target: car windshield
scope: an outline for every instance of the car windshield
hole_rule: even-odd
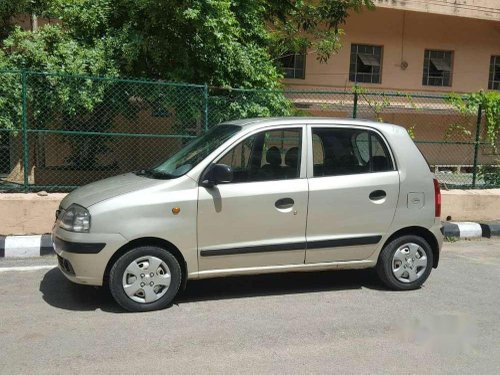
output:
[[[152,169],[142,170],[135,173],[153,178],[166,179],[177,178],[187,173],[217,148],[232,136],[242,129],[240,126],[232,125],[217,125],[202,136],[192,141],[168,159]]]

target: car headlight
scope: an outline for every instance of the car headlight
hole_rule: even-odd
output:
[[[74,232],[79,232],[88,233],[90,229],[90,214],[87,209],[81,206],[74,204],[72,204],[64,213],[60,221],[60,227],[66,230]]]

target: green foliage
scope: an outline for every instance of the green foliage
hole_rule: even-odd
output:
[[[47,25],[35,33],[17,28],[4,41],[4,50],[10,53],[0,51],[0,69],[18,69],[26,67],[36,71],[47,71],[57,74],[41,75],[30,75],[29,90],[29,97],[38,99],[33,100],[30,107],[32,118],[37,128],[43,127],[44,119],[51,118],[55,112],[74,116],[78,114],[91,112],[97,104],[102,103],[108,94],[105,88],[109,85],[105,82],[88,80],[83,85],[77,84],[72,79],[61,78],[60,73],[71,74],[98,75],[116,76],[118,72],[109,55],[103,42],[99,41],[92,45],[83,45],[76,43],[67,32],[58,25]],[[12,89],[12,80],[8,80],[0,85],[0,89],[5,95],[0,96],[6,99],[4,105],[0,104],[0,112],[6,106],[16,105],[16,110],[6,108],[8,113],[17,113],[21,104],[20,97],[20,88]],[[2,122],[6,128],[19,128],[20,124]],[[19,83],[19,74],[15,78]]]
[[[18,0],[0,2],[0,69],[10,69],[48,72],[48,75],[29,75],[28,95],[29,101],[29,124],[39,129],[45,128],[47,119],[60,118],[64,128],[79,131],[107,131],[113,125],[113,119],[102,115],[103,108],[115,108],[114,115],[122,107],[130,108],[130,98],[163,110],[176,112],[177,126],[191,127],[201,122],[200,99],[173,100],[168,89],[145,93],[114,86],[105,80],[71,80],[66,75],[146,77],[150,79],[206,84],[214,88],[281,89],[282,72],[275,62],[281,51],[315,49],[322,62],[340,47],[341,24],[345,21],[350,10],[360,11],[363,6],[372,7],[372,0],[258,0],[254,1],[238,0]],[[290,114],[291,103],[281,94],[239,94],[242,100],[235,100],[233,92],[222,90],[212,104],[219,119],[252,116],[283,115]],[[10,129],[19,129],[20,101],[19,75],[0,80],[0,126]],[[75,144],[71,145],[74,152],[70,162],[75,165],[97,162],[97,155],[106,152],[105,140],[89,135],[85,153]],[[35,19],[49,16],[56,21],[31,31],[13,27],[16,16]]]
[[[280,86],[281,71],[275,65],[275,58],[290,50],[297,51],[309,48],[316,51],[322,62],[340,47],[341,24],[345,22],[350,10],[360,11],[365,6],[373,8],[372,0],[258,0],[254,1],[236,0],[190,0],[181,2],[176,0],[19,0],[0,7],[0,17],[6,21],[11,17],[21,14],[49,15],[59,20],[65,33],[79,47],[103,45],[122,75],[142,76],[167,80],[201,83],[219,87],[276,88]]]
[[[462,95],[452,94],[447,100],[458,109],[462,114],[477,114],[479,105],[485,114],[486,124],[486,138],[494,147],[500,131],[500,93],[492,91],[488,92],[481,91],[477,93]]]
[[[489,186],[496,187],[500,186],[500,160],[497,160],[497,165],[486,166],[482,166],[479,171],[478,176],[478,177],[483,179],[486,186]]]
[[[17,72],[11,72],[2,66],[1,53],[0,51],[0,72],[4,72],[0,74],[0,128],[12,130],[20,129],[21,125],[22,107],[20,99],[22,86],[20,76]]]
[[[416,136],[415,133],[415,125],[411,126],[407,129],[407,131],[411,139],[414,140]]]
[[[445,236],[444,239],[447,242],[453,243],[459,241],[460,238],[459,237],[451,236]]]
[[[320,62],[325,62],[330,58],[331,54],[337,52],[341,46],[340,37],[344,32],[340,27],[348,17],[348,12],[352,10],[359,12],[365,7],[372,10],[374,6],[372,0],[319,0],[315,1],[297,0],[277,0],[275,1],[262,1],[267,10],[267,18],[272,30],[272,54],[278,57],[289,52],[299,52],[309,49],[315,51]]]
[[[2,40],[13,30],[14,26],[13,17],[25,17],[34,14],[41,16],[50,15],[46,12],[50,7],[52,0],[2,0],[0,3],[0,40]]]
[[[422,107],[418,106],[413,97],[413,96],[407,93],[405,94],[401,93],[397,93],[406,98],[411,109],[417,112],[418,112],[422,111]],[[408,135],[409,134],[411,138],[411,139],[415,140],[416,136],[416,125],[412,125],[407,128]]]
[[[122,75],[139,76],[174,81],[181,81],[227,87],[250,87],[273,88],[279,86],[280,73],[271,59],[267,49],[270,42],[264,19],[264,8],[257,2],[219,0],[163,1],[143,0],[139,1],[121,0],[81,0],[70,2],[59,0],[53,9],[74,38],[81,43],[89,43],[96,40],[103,40],[113,55]]]
[[[454,136],[457,134],[462,135],[467,139],[468,139],[472,136],[472,132],[464,126],[460,124],[452,124],[446,129],[444,137],[445,140],[450,140]]]
[[[209,103],[210,122],[214,124],[224,121],[240,118],[263,117],[288,116],[295,114],[291,104],[282,91],[244,90],[213,90],[210,96]]]
[[[358,94],[358,96],[362,98],[368,104],[369,108],[373,111],[376,121],[380,122],[384,122],[382,115],[383,111],[391,106],[389,98],[385,96],[385,92],[380,94],[381,98],[380,100],[373,99],[367,94],[367,90],[361,86],[355,85],[353,88],[353,92]]]
[[[117,93],[110,91],[110,83],[106,81],[82,80],[69,79],[68,74],[98,76],[96,75],[116,76],[118,71],[104,41],[97,40],[90,44],[77,43],[61,25],[48,25],[41,28],[38,32],[24,31],[16,27],[3,42],[3,51],[0,51],[0,67],[7,69],[28,68],[35,71],[51,72],[51,74],[31,74],[27,76],[27,95],[29,99],[29,123],[31,128],[44,129],[48,122],[59,116],[63,119],[61,126],[65,128],[71,127],[75,130],[108,129],[112,123],[104,117],[96,116],[99,107],[109,107]],[[19,114],[21,110],[20,73],[9,79],[0,81],[0,112],[4,113],[0,118],[0,125],[8,129],[19,129],[21,126]],[[93,154],[93,160],[106,151],[103,138],[89,136],[85,141],[88,145],[86,154]],[[88,157],[83,157],[73,138],[67,138],[74,152],[69,163],[82,164],[76,159],[85,158],[88,163]],[[36,147],[43,147],[39,141]]]

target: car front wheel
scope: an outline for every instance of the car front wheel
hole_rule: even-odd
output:
[[[410,290],[419,288],[429,276],[432,269],[433,261],[433,255],[432,250],[426,240],[419,236],[413,235],[406,235],[393,240],[384,247],[379,257],[377,265],[377,272],[382,282],[391,289],[398,290]]]
[[[182,272],[178,260],[169,252],[162,248],[150,246],[142,246],[134,249],[124,254],[115,262],[110,271],[109,286],[112,295],[119,305],[128,311],[139,312],[156,310],[168,307],[176,296],[182,281]]]

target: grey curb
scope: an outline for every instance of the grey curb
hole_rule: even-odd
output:
[[[51,235],[45,233],[44,235],[22,236],[0,236],[0,258],[15,257],[34,257],[52,255],[56,255],[52,246]],[[496,236],[500,236],[500,224],[488,224],[469,222],[443,222],[442,232],[445,237],[466,238],[484,237],[489,238]]]

